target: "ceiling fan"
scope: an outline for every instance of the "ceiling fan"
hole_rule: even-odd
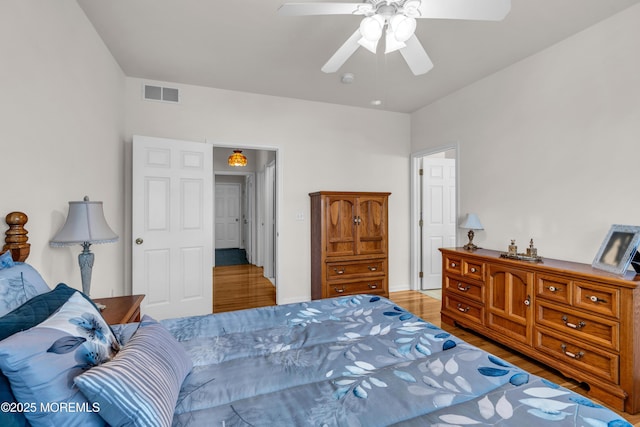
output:
[[[416,28],[416,19],[422,18],[439,19],[481,20],[498,21],[504,19],[511,7],[510,0],[366,0],[362,3],[313,2],[305,3],[285,3],[278,10],[278,14],[286,16],[321,15],[340,15],[344,14],[364,16],[358,28],[324,65],[321,70],[326,73],[337,72],[349,58],[361,46],[375,54],[380,40],[385,34],[385,54],[399,50],[414,75],[421,75],[433,68],[433,64],[414,32]]]

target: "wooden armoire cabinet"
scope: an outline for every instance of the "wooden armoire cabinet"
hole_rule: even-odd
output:
[[[311,296],[316,299],[364,293],[388,296],[388,198],[391,193],[371,192],[343,192],[321,191],[310,194],[311,202]]]

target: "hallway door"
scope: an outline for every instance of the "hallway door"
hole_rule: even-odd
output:
[[[455,159],[427,156],[422,159],[422,234],[421,238],[422,244],[422,274],[421,289],[439,289],[442,285],[442,260],[439,248],[454,246],[456,239],[456,182]]]
[[[237,248],[241,248],[241,184],[233,183],[217,183],[215,186],[215,249]]]

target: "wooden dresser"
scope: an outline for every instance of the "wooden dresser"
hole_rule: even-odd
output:
[[[624,278],[594,269],[590,265],[550,259],[537,263],[500,258],[500,252],[480,249],[472,253],[460,248],[441,249],[443,262],[443,292],[441,316],[443,322],[466,327],[555,368],[566,376],[589,385],[590,395],[619,410],[634,414],[640,410],[640,278],[629,272]]]
[[[391,193],[336,192],[322,191],[310,194],[311,202],[311,294],[313,299],[365,293],[388,296],[388,198]]]

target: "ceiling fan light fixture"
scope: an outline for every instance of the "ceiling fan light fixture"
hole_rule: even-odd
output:
[[[400,42],[404,42],[408,40],[414,33],[416,29],[417,24],[415,18],[407,16],[403,14],[396,14],[390,18],[389,23],[389,27],[393,33],[395,38]]]
[[[360,32],[363,38],[367,40],[373,42],[377,42],[381,38],[385,21],[384,17],[378,14],[373,15],[363,19],[360,24]]]
[[[357,41],[359,45],[365,48],[372,53],[376,54],[377,50],[378,40],[374,41],[369,40],[363,37]]]
[[[433,68],[433,63],[416,35],[416,18],[476,20],[485,21],[501,21],[511,10],[511,0],[362,0],[363,4],[339,2],[331,2],[284,3],[278,10],[280,14],[288,16],[297,15],[364,15],[360,25],[321,68],[324,73],[336,73],[361,46],[376,54],[377,44],[385,31],[386,53],[398,50],[413,74],[417,76],[424,74]]]
[[[406,47],[405,43],[397,40],[397,39],[391,30],[388,30],[386,35],[385,42],[385,54],[393,52]]]

